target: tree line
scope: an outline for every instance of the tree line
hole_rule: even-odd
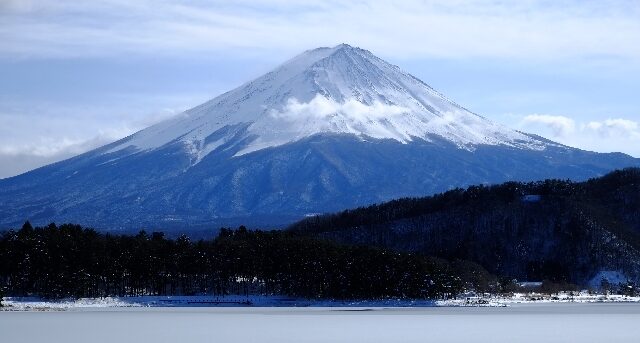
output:
[[[218,236],[212,239],[193,241],[186,236],[171,240],[159,232],[147,233],[143,230],[136,235],[119,235],[105,234],[75,224],[51,225],[33,228],[28,222],[18,231],[11,230],[0,235],[0,285],[6,296],[39,296],[47,298],[158,295],[224,295],[231,294],[282,295],[310,298],[354,299],[415,298],[428,299],[453,297],[467,289],[490,290],[500,287],[496,279],[476,264],[464,261],[450,262],[440,259],[370,247],[343,245],[280,231],[250,231],[243,227],[236,230],[221,229]]]

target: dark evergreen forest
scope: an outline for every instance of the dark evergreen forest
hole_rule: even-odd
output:
[[[400,199],[376,205],[306,219],[290,227],[291,232],[348,244],[360,244],[448,259],[462,259],[476,262],[495,275],[523,280],[541,281],[546,279],[559,283],[570,283],[585,286],[601,271],[620,271],[636,284],[640,283],[640,168],[628,168],[583,182],[574,182],[567,180],[548,180],[528,183],[510,182],[498,185],[474,186],[464,189],[456,189],[429,197]]]
[[[0,281],[7,296],[40,296],[48,298],[154,295],[216,295],[237,294],[282,295],[311,298],[358,299],[403,298],[446,298],[454,296],[465,289],[489,290],[499,286],[495,279],[476,264],[462,261],[450,262],[439,259],[363,246],[347,246],[279,231],[250,231],[243,227],[236,230],[222,229],[216,239],[192,241],[185,236],[172,240],[157,232],[149,234],[143,231],[134,236],[105,234],[77,225],[68,224],[57,226],[55,224],[34,228],[27,222],[19,231],[7,231],[0,238]]]

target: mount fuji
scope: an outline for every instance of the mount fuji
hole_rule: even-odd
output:
[[[510,129],[471,112],[450,100],[410,74],[362,49],[343,44],[332,48],[320,48],[304,52],[264,75],[185,112],[113,143],[75,157],[0,181],[0,227],[16,226],[28,219],[39,224],[50,222],[74,222],[106,229],[173,228],[192,229],[240,223],[265,226],[286,224],[309,214],[340,210],[402,197],[421,196],[472,184],[559,178],[579,180],[601,175],[613,169],[640,165],[640,160],[621,153],[602,154],[575,149],[537,136]]]

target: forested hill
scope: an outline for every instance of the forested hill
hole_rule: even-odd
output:
[[[291,231],[346,243],[371,245],[451,259],[463,259],[477,262],[489,271],[498,275],[530,280],[548,279],[586,285],[590,280],[595,281],[606,271],[618,271],[634,282],[640,281],[640,168],[631,168],[613,172],[602,177],[578,183],[559,180],[550,180],[528,183],[510,182],[492,186],[473,186],[466,189],[456,189],[430,197],[401,199],[377,205],[306,219],[291,226]]]

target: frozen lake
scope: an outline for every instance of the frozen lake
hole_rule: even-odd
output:
[[[640,305],[620,303],[565,304],[529,304],[498,308],[443,307],[417,308],[118,308],[41,312],[0,312],[0,342],[110,342],[315,342],[568,342],[640,342]]]

